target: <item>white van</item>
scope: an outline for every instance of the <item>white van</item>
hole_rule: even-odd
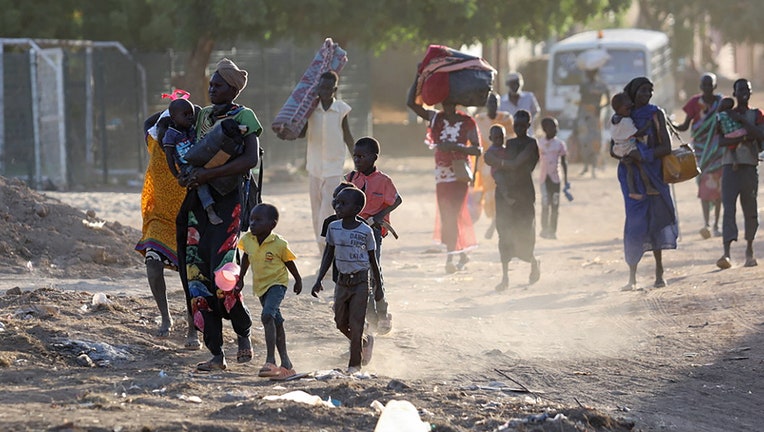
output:
[[[624,86],[634,77],[647,76],[655,85],[655,91],[651,103],[660,106],[670,113],[674,107],[675,84],[672,72],[669,40],[665,33],[656,31],[637,29],[607,29],[598,31],[589,31],[577,34],[560,41],[550,49],[546,89],[545,114],[558,118],[560,139],[567,140],[573,130],[580,98],[579,86],[585,78],[584,72],[577,67],[576,62],[578,55],[585,50],[598,48],[606,50],[611,58],[599,71],[600,78],[608,85],[611,95],[622,91]],[[603,122],[603,143],[610,139],[605,120],[613,113],[609,107],[602,110]]]

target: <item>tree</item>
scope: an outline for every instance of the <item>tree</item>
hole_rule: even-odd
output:
[[[255,0],[189,0],[178,2],[155,0],[49,0],[50,6],[41,7],[37,2],[26,2],[16,9],[14,0],[0,0],[0,8],[5,11],[12,10],[13,14],[5,14],[0,35],[8,37],[44,37],[116,40],[131,48],[188,50],[190,54],[186,66],[186,74],[178,84],[196,94],[206,94],[205,72],[212,49],[216,44],[250,40],[266,43],[289,39],[300,42],[330,36],[342,44],[356,42],[372,50],[380,51],[390,44],[406,41],[420,43],[461,44],[496,38],[521,36],[541,41],[553,32],[562,33],[571,26],[607,12],[618,12],[629,6],[631,0],[283,0],[277,1]]]

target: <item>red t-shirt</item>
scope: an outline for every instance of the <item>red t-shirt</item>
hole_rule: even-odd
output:
[[[359,215],[362,219],[367,219],[395,203],[398,192],[391,178],[383,172],[375,169],[371,174],[367,175],[357,171],[354,171],[345,175],[345,180],[352,182],[357,187],[363,191],[366,197],[366,203]],[[384,219],[389,223],[391,215],[387,214]],[[387,232],[383,227],[383,235]]]

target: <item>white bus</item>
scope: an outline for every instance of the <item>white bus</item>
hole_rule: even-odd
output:
[[[631,79],[640,76],[647,76],[655,85],[655,91],[651,103],[660,106],[670,114],[674,107],[675,87],[671,64],[671,53],[668,37],[662,32],[638,29],[607,29],[598,31],[589,31],[577,34],[562,40],[552,46],[549,54],[545,108],[547,114],[556,117],[560,123],[559,132],[560,138],[567,139],[573,130],[580,98],[579,85],[585,78],[584,72],[579,69],[576,64],[577,56],[584,51],[597,48],[606,50],[610,57],[608,61],[599,71],[600,78],[608,85],[611,95],[621,91]],[[612,113],[611,108],[602,109],[603,123],[603,141],[607,141],[609,137],[606,120]]]

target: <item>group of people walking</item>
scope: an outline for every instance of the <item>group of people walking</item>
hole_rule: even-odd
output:
[[[182,96],[174,99],[165,112],[155,114],[146,121],[146,139],[150,156],[142,196],[143,236],[135,248],[145,256],[148,281],[162,317],[158,336],[167,336],[173,325],[168,306],[163,269],[171,268],[179,271],[187,302],[187,349],[200,349],[198,330],[213,358],[195,365],[198,371],[224,370],[229,367],[223,347],[223,319],[229,319],[237,338],[236,362],[245,363],[253,358],[251,338],[252,319],[242,293],[245,275],[251,271],[252,289],[262,306],[261,319],[265,335],[266,359],[258,375],[282,381],[297,375],[286,351],[284,320],[280,308],[291,273],[296,294],[302,293],[302,279],[287,241],[274,231],[280,218],[277,207],[261,202],[260,185],[250,174],[261,156],[259,137],[263,129],[253,110],[233,102],[247,84],[248,73],[226,58],[220,61],[209,82],[210,107],[196,107]],[[403,202],[390,178],[375,168],[380,149],[378,141],[367,136],[354,143],[346,123],[350,106],[335,98],[338,76],[331,71],[321,76],[317,93],[319,104],[307,124],[308,146],[307,165],[311,178],[311,199],[316,235],[323,258],[311,295],[323,290],[321,280],[330,266],[335,269],[334,309],[336,326],[349,340],[351,349],[348,371],[356,372],[371,359],[373,336],[366,325],[367,309],[375,332],[390,332],[391,323],[378,261],[381,241],[391,227],[388,214]],[[343,166],[346,148],[352,154],[356,169],[343,178]],[[322,223],[326,226],[325,240],[320,235]],[[276,366],[276,351],[281,363]]]
[[[276,207],[261,203],[260,184],[250,175],[261,155],[259,136],[263,129],[252,109],[233,103],[247,84],[247,72],[224,58],[208,82],[211,105],[200,109],[182,97],[170,103],[169,109],[146,120],[145,130],[150,159],[142,195],[143,237],[135,248],[144,255],[148,281],[161,315],[158,336],[166,336],[174,324],[169,312],[163,269],[178,269],[187,300],[187,349],[200,349],[198,330],[213,358],[196,366],[201,372],[228,368],[223,346],[223,319],[230,320],[237,337],[237,362],[249,362],[253,356],[251,337],[252,317],[242,294],[245,273],[252,271],[253,291],[261,303],[267,355],[259,376],[286,380],[296,373],[288,356],[281,307],[290,273],[295,280],[294,293],[302,292],[302,279],[287,241],[274,232],[280,217]],[[508,265],[514,257],[530,263],[529,285],[541,278],[541,262],[535,255],[536,231],[534,169],[540,163],[542,237],[555,239],[561,186],[569,187],[565,143],[557,137],[557,120],[548,116],[539,121],[544,136],[533,137],[533,125],[540,107],[531,93],[521,92],[522,76],[513,73],[507,80],[511,92],[502,100],[490,93],[486,112],[471,116],[446,102],[440,110],[427,109],[415,99],[416,81],[409,93],[407,107],[428,122],[425,142],[434,150],[437,221],[436,237],[446,248],[445,272],[452,273],[464,269],[469,261],[468,252],[477,245],[467,200],[470,185],[477,184],[484,192],[484,209],[492,221],[485,238],[497,231],[502,273],[497,292],[509,288]],[[671,152],[670,128],[691,130],[701,172],[698,183],[704,221],[701,236],[722,235],[724,252],[716,264],[723,269],[731,267],[730,246],[739,236],[735,220],[736,201],[740,196],[745,222],[746,266],[756,266],[752,243],[757,229],[758,143],[764,142],[764,114],[748,106],[752,86],[744,78],[734,83],[735,106],[725,111],[727,122],[738,122],[740,132],[724,134],[720,124],[722,97],[715,93],[716,77],[706,73],[700,80],[702,92],[683,106],[687,117],[682,124],[672,125],[661,108],[650,103],[654,84],[645,77],[634,78],[613,101],[613,107],[628,107],[613,118],[614,125],[628,118],[629,127],[639,131],[628,152],[610,154],[619,159],[618,176],[625,203],[624,255],[630,271],[626,289],[635,289],[637,266],[646,250],[655,257],[655,287],[665,286],[662,250],[677,248],[678,222],[669,187],[662,177],[661,158]],[[313,225],[322,260],[311,295],[323,290],[322,277],[333,267],[335,324],[350,342],[349,372],[356,372],[371,359],[374,332],[388,333],[392,325],[379,262],[382,238],[392,231],[389,214],[403,202],[391,178],[375,168],[381,145],[371,136],[354,141],[346,120],[351,107],[335,97],[339,77],[333,72],[322,75],[317,88],[319,103],[302,135],[308,137],[307,157]],[[232,145],[219,148],[210,159],[198,164],[191,156],[195,149],[216,136]],[[342,173],[346,150],[352,154],[355,171]],[[725,211],[719,233],[720,203]],[[713,226],[709,220],[712,207],[715,215]],[[278,350],[281,366],[275,365]]]
[[[738,199],[742,210],[746,243],[744,267],[750,267],[758,265],[753,250],[753,243],[758,227],[757,199],[759,154],[764,143],[764,131],[760,128],[764,121],[762,111],[749,105],[752,89],[751,83],[746,79],[738,79],[733,83],[731,99],[717,93],[717,77],[711,73],[705,73],[700,79],[700,93],[690,98],[683,108],[686,115],[684,122],[675,126],[680,131],[691,129],[693,145],[701,172],[698,182],[698,197],[701,202],[704,224],[700,231],[702,238],[722,237],[723,253],[715,264],[721,269],[728,269],[732,265],[730,254],[731,243],[738,240],[738,228],[736,220]],[[721,232],[719,226],[720,214],[723,210]],[[715,214],[711,225],[711,209]]]

